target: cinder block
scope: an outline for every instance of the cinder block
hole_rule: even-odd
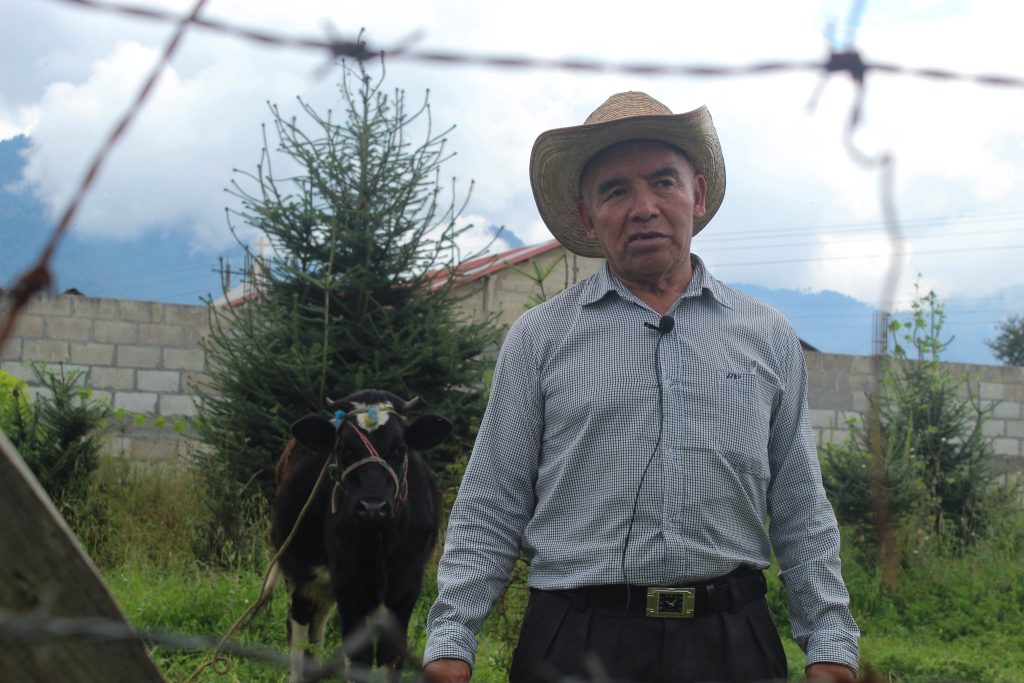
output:
[[[195,399],[191,396],[183,395],[161,395],[159,399],[159,414],[163,416],[177,416],[192,417],[198,415],[198,410]]]
[[[24,311],[31,315],[38,315],[46,317],[68,317],[70,314],[70,301],[73,297],[65,295],[35,295],[29,302]]]
[[[18,338],[9,338],[0,348],[0,359],[5,360],[20,360],[22,356],[22,340]]]
[[[113,365],[114,349],[114,345],[93,343],[81,343],[83,344],[72,343],[70,346],[70,356],[73,363],[85,365],[95,365],[106,366]]]
[[[163,321],[170,324],[180,325],[188,327],[208,327],[209,323],[208,315],[209,311],[208,307],[204,305],[193,306],[178,304],[165,304],[163,307]]]
[[[993,409],[992,418],[1000,419],[1015,420],[1021,419],[1022,415],[1022,407],[1020,403],[1011,401],[1004,401],[995,405]]]
[[[185,343],[185,329],[181,326],[162,324],[139,323],[139,343],[150,345],[173,346],[182,347]]]
[[[96,320],[114,320],[117,316],[117,300],[106,298],[97,298],[76,296],[72,298],[72,312],[75,317]]]
[[[194,387],[198,386],[207,390],[211,388],[211,378],[208,374],[200,372],[183,372],[181,382],[183,390],[189,393],[194,393]]]
[[[167,348],[163,350],[163,367],[166,369],[189,370],[201,371],[205,369],[205,352],[201,349],[183,349]]]
[[[102,321],[96,320],[93,325],[93,339],[98,342],[105,343],[130,344],[138,343],[139,339],[139,333],[138,324],[130,322],[114,321]]]
[[[1006,384],[1006,399],[1019,403],[1024,403],[1024,384],[1014,382]]]
[[[837,426],[835,421],[836,415],[835,410],[825,410],[812,408],[810,411],[811,422],[811,426],[816,429],[828,430]]]
[[[80,318],[48,318],[46,322],[47,337],[51,339],[78,341],[86,341],[90,339],[90,330],[92,321]]]
[[[1024,421],[1015,420],[1013,421],[1007,421],[1006,426],[1006,436],[1013,438],[1024,439]]]
[[[119,304],[121,320],[145,323],[156,323],[160,322],[162,317],[161,304],[154,302],[125,300],[121,300]]]
[[[168,393],[175,393],[179,392],[181,388],[180,381],[180,373],[177,371],[155,370],[138,370],[136,388],[142,391]]]
[[[112,389],[116,390],[127,389],[129,390],[134,389],[135,371],[131,369],[108,367],[93,367],[91,373],[91,380],[93,388],[102,389]]]
[[[210,336],[211,332],[209,327],[185,327],[185,340],[184,347],[188,349],[201,349],[206,341]]]
[[[54,363],[67,362],[69,358],[69,342],[52,340],[36,339],[30,340],[23,340],[22,351],[22,355],[24,359],[42,361],[49,363]]]
[[[0,369],[6,372],[16,378],[26,382],[35,381],[36,378],[33,370],[28,364],[14,361],[7,361],[0,364]]]
[[[992,443],[994,451],[997,455],[1014,456],[1021,456],[1021,440],[1012,438],[995,438]]]
[[[114,396],[114,408],[120,408],[135,413],[141,413],[154,414],[156,409],[158,397],[156,393],[144,392],[117,391]]]
[[[117,345],[117,365],[121,367],[146,368],[155,368],[159,367],[161,352],[160,348],[156,347],[146,347],[126,345]]]
[[[33,338],[45,337],[45,317],[21,313],[15,321],[14,327],[12,333],[12,337]]]
[[[106,403],[109,405],[113,405],[113,393],[109,391],[101,390],[94,389],[92,393],[92,399],[96,401],[101,401]]]
[[[983,400],[997,400],[1001,401],[1007,398],[1006,385],[989,382],[981,382],[979,386],[979,397]]]
[[[808,370],[808,380],[809,390],[812,397],[816,394],[836,390],[836,379],[837,373],[833,370]]]
[[[1001,420],[996,420],[988,419],[982,425],[982,436],[987,437],[1003,437],[1006,433],[1006,423]]]

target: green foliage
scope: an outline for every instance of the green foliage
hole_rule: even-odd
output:
[[[507,265],[510,269],[530,280],[537,286],[538,291],[532,294],[524,305],[524,309],[529,309],[548,300],[552,296],[558,292],[548,292],[545,285],[547,279],[559,265],[565,263],[565,253],[542,267],[536,258],[529,261],[530,266],[529,270],[519,268],[511,264]]]
[[[855,544],[847,543],[848,529],[843,527],[842,565],[854,615],[862,631],[862,665],[878,673],[882,680],[904,683],[939,681],[990,683],[1024,680],[1024,511],[1018,503],[1002,509],[976,543],[951,556],[941,539],[928,538],[908,553],[905,571],[893,592],[882,592],[878,564]],[[89,500],[100,501],[106,511],[105,550],[97,553],[89,533],[81,536],[130,621],[138,627],[160,628],[175,633],[220,638],[258,596],[262,577],[270,558],[265,543],[265,520],[254,520],[247,533],[248,543],[260,553],[238,553],[237,562],[228,569],[206,566],[190,554],[191,544],[206,521],[207,510],[196,501],[203,495],[193,472],[183,468],[156,468],[103,458]],[[524,572],[517,571],[501,612],[491,615],[481,632],[474,680],[483,683],[507,682],[507,657],[514,644],[526,591]],[[282,587],[273,601],[238,638],[285,654],[286,598]],[[801,678],[804,658],[790,637],[784,590],[774,566],[767,571],[769,603],[786,647],[792,680]],[[436,563],[426,570],[423,590],[409,626],[412,652],[423,652],[426,615],[436,595]],[[230,679],[207,672],[199,681],[232,680],[275,683],[285,677],[283,669],[233,657]],[[207,655],[151,647],[155,659],[168,680],[183,680]],[[331,619],[327,639],[328,649],[339,643],[335,619]]]
[[[209,386],[195,387],[203,400],[197,431],[212,450],[198,459],[212,493],[209,500],[220,528],[232,529],[239,505],[253,492],[269,497],[274,485],[273,467],[289,437],[289,425],[305,414],[323,411],[326,401],[366,387],[386,389],[406,398],[422,397],[418,410],[441,413],[455,422],[454,440],[426,455],[440,460],[469,449],[482,406],[483,351],[495,343],[497,331],[491,320],[472,322],[460,319],[452,296],[461,205],[443,202],[439,168],[447,158],[444,134],[432,130],[428,104],[409,112],[401,90],[390,94],[360,66],[344,68],[340,91],[343,112],[321,114],[302,101],[305,123],[283,117],[276,106],[271,106],[278,151],[288,158],[287,172],[275,171],[267,145],[254,173],[241,173],[230,190],[242,207],[228,214],[262,233],[273,249],[268,257],[250,254],[255,264],[248,277],[256,295],[241,306],[213,309],[211,337],[204,345],[212,368]],[[422,134],[418,145],[409,138]]]
[[[31,420],[31,408],[26,391],[28,385],[6,371],[0,370],[0,429],[10,436],[14,434],[17,425],[28,424]]]
[[[987,464],[992,454],[989,440],[982,435],[982,426],[991,409],[972,396],[966,378],[954,377],[938,358],[951,341],[941,339],[945,310],[933,291],[915,298],[910,321],[891,324],[892,357],[884,359],[881,392],[873,397],[868,418],[855,425],[847,442],[824,446],[822,457],[823,480],[839,519],[857,529],[856,540],[879,538],[880,527],[891,525],[902,547],[910,548],[918,537],[932,534],[962,547],[984,530],[999,502],[999,495],[993,491],[994,476]],[[879,504],[879,490],[886,497],[885,506]]]
[[[31,366],[43,391],[33,403],[26,399],[23,385],[15,384],[3,410],[4,420],[11,420],[10,424],[2,424],[5,431],[47,493],[66,517],[73,522],[78,507],[85,499],[91,477],[97,466],[101,442],[101,428],[111,409],[105,402],[92,399],[91,391],[80,385],[85,376],[81,370],[66,370],[62,364],[57,371],[37,362]]]
[[[1024,366],[1024,316],[1018,315],[1012,315],[995,326],[1000,331],[995,339],[986,341],[987,345],[991,348],[996,358],[1007,365]]]

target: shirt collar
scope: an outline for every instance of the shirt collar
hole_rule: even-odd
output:
[[[691,262],[693,270],[693,274],[690,282],[680,299],[700,296],[706,289],[716,301],[727,308],[732,308],[731,298],[724,285],[708,273],[701,259],[696,254],[691,254]],[[588,282],[582,294],[581,305],[586,306],[601,300],[612,291],[624,299],[632,300],[637,298],[612,272],[606,260],[603,267]]]

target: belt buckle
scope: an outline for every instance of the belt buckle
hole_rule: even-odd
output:
[[[686,619],[693,618],[695,609],[695,588],[656,588],[652,587],[647,589],[645,616],[653,618]]]

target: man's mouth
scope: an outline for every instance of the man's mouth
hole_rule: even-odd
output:
[[[658,233],[646,232],[648,233],[640,233],[630,236],[628,240],[628,244],[649,242],[657,240],[665,239],[665,235]]]

